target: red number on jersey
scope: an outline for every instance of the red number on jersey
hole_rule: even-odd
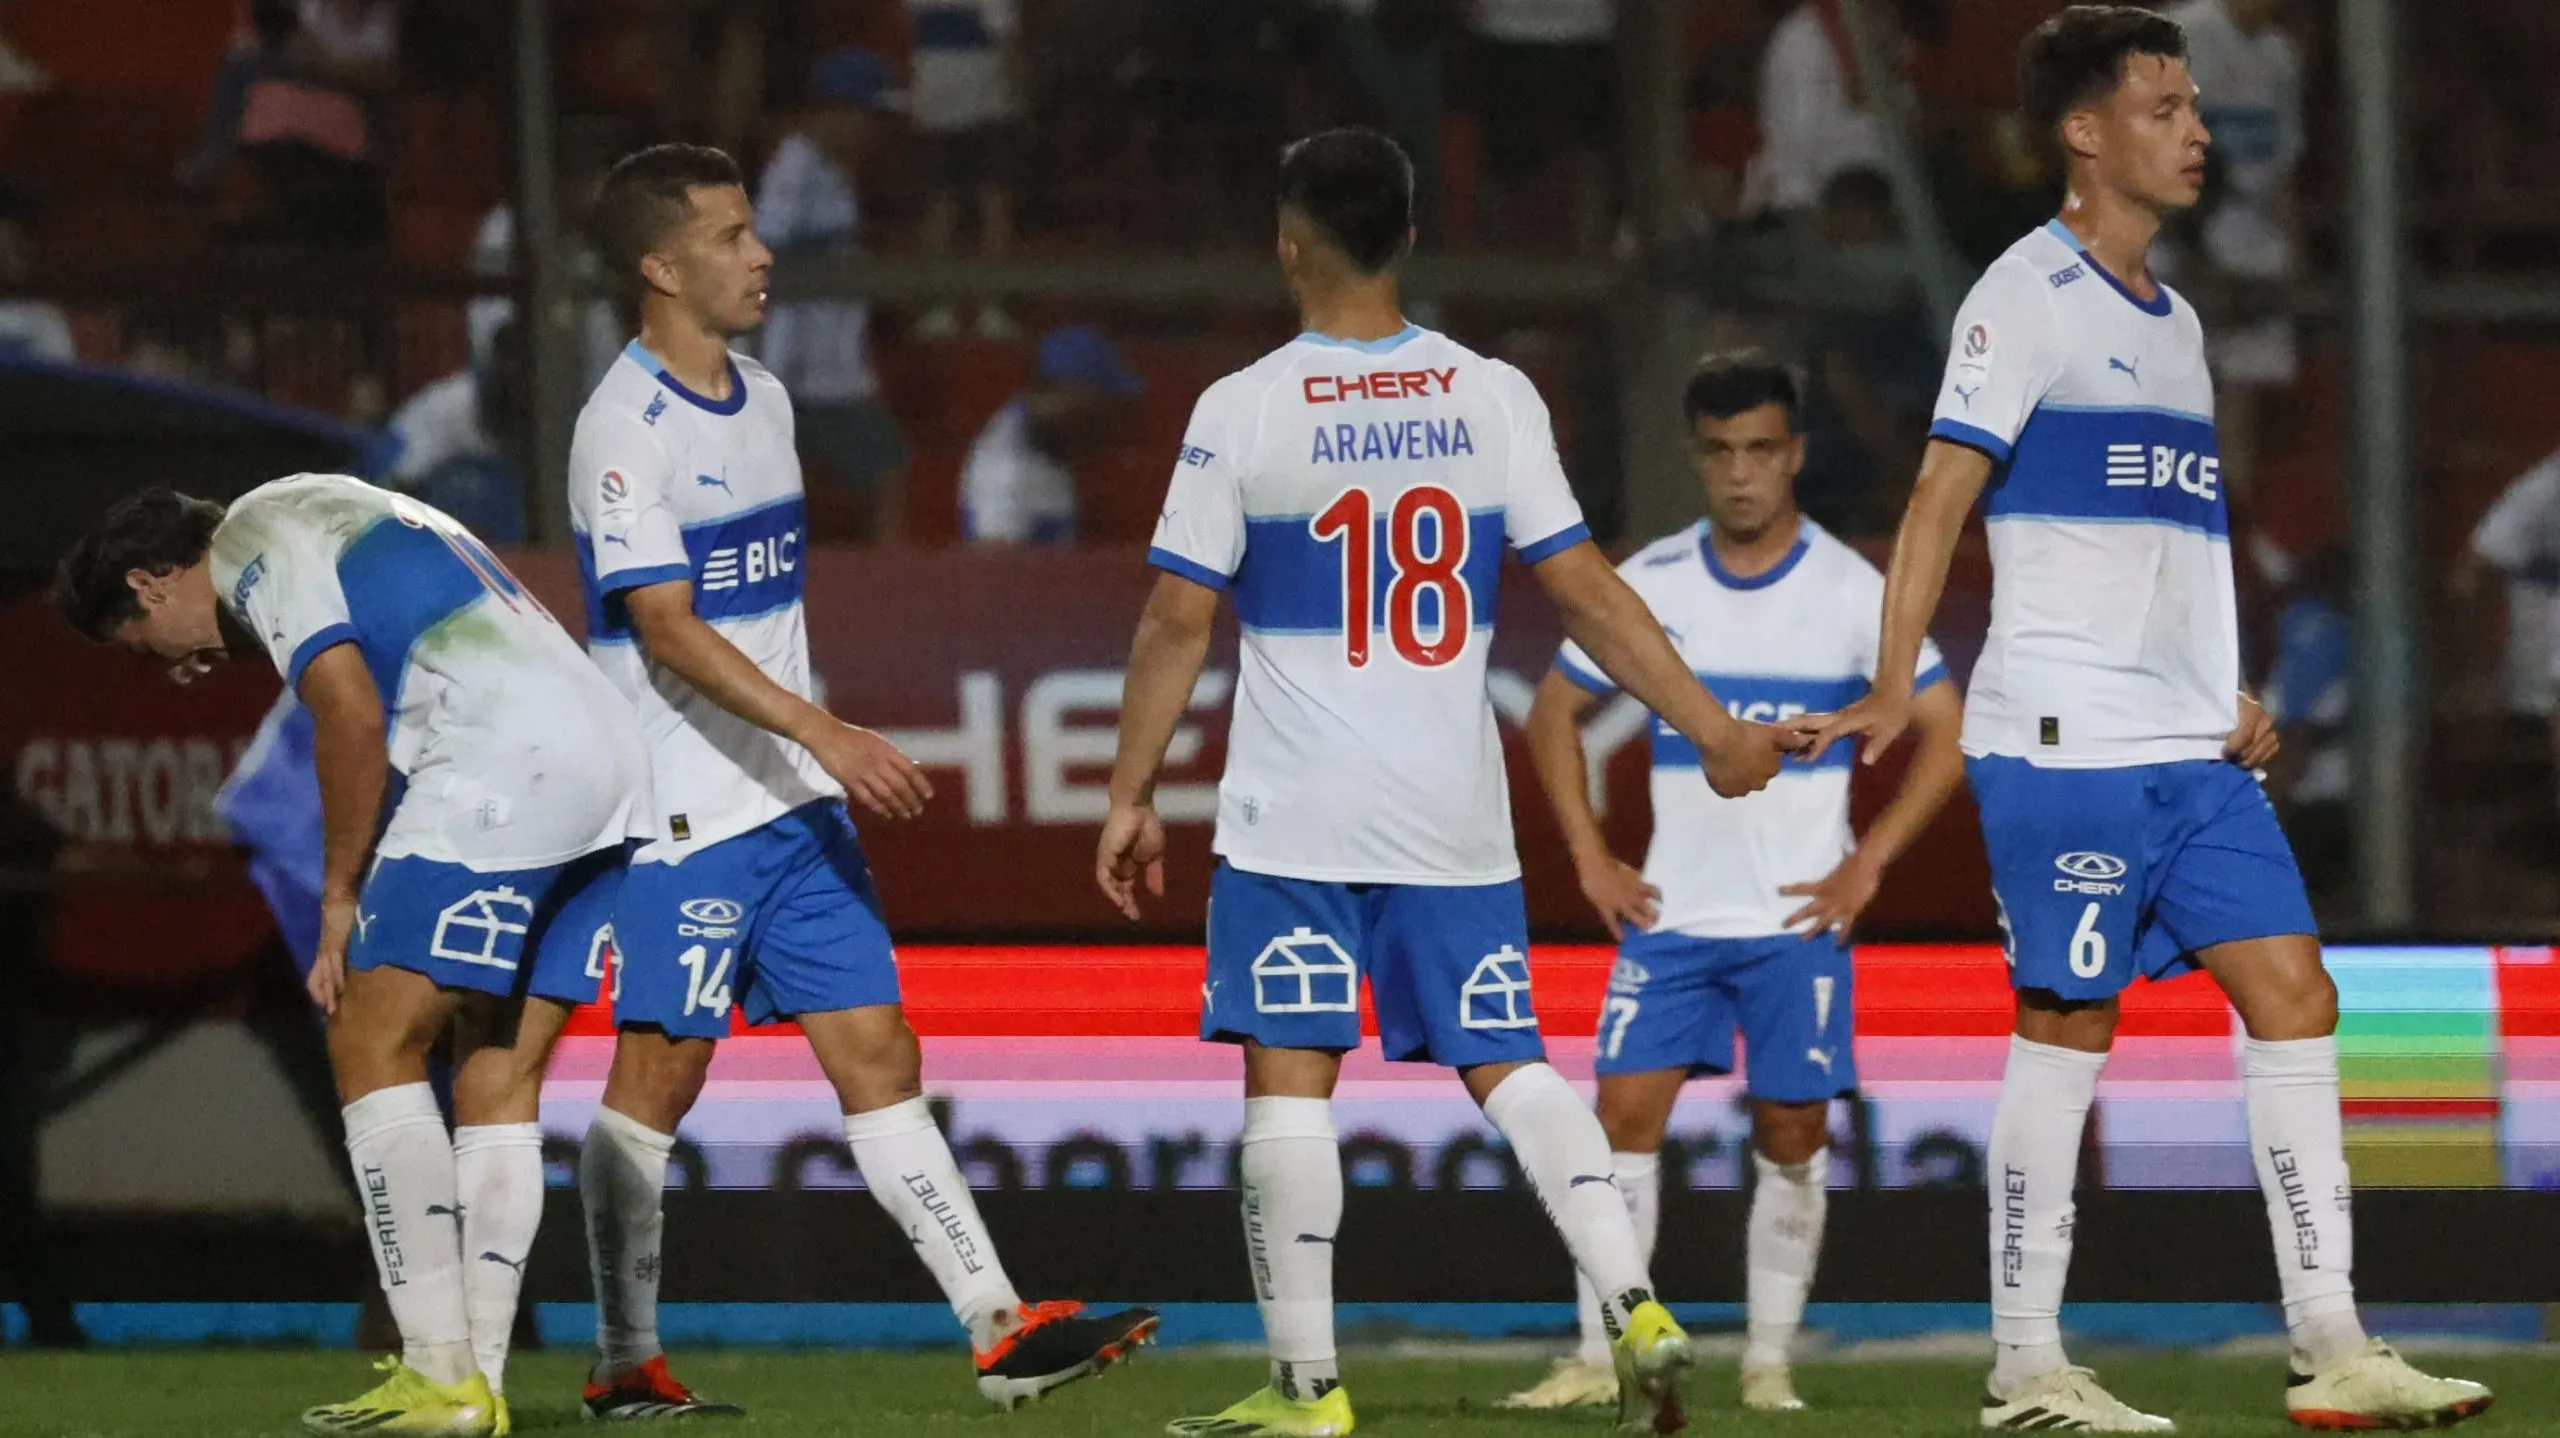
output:
[[[1434,668],[1456,660],[1472,628],[1472,597],[1462,573],[1469,541],[1466,512],[1454,494],[1440,486],[1422,485],[1402,492],[1388,515],[1387,544],[1393,572],[1384,596],[1386,629],[1397,653],[1416,668]],[[1347,664],[1364,668],[1370,659],[1371,598],[1376,592],[1372,501],[1367,491],[1356,487],[1346,489],[1310,521],[1310,533],[1320,541],[1342,540],[1343,611]],[[1421,596],[1428,591],[1437,597],[1439,635],[1427,642],[1422,636]],[[1434,522],[1431,553],[1425,554],[1422,520],[1427,514]]]

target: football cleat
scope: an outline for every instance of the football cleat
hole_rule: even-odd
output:
[[[510,1438],[513,1433],[511,1411],[505,1395],[492,1389],[493,1419],[489,1438]]]
[[[405,1364],[396,1355],[379,1360],[374,1369],[387,1375],[376,1387],[348,1402],[314,1407],[302,1413],[301,1424],[309,1432],[326,1435],[361,1433],[374,1434],[425,1435],[429,1438],[489,1438],[494,1431],[496,1405],[484,1375],[474,1370],[463,1382],[439,1385]]]
[[[1499,1408],[1547,1410],[1574,1407],[1615,1405],[1618,1397],[1618,1379],[1614,1366],[1587,1362],[1577,1357],[1558,1358],[1545,1378],[1533,1386],[1499,1400]]]
[[[2314,1374],[2291,1373],[2288,1378],[2287,1405],[2290,1421],[2305,1428],[2324,1430],[2416,1429],[2448,1427],[2486,1411],[2494,1401],[2490,1389],[2472,1381],[2434,1377],[2411,1366],[2383,1341],[2374,1339]]]
[[[1268,1386],[1216,1415],[1175,1419],[1164,1430],[1172,1438],[1339,1438],[1352,1432],[1356,1423],[1346,1389],[1338,1385],[1313,1401],[1290,1400]]]
[[[2138,1411],[2106,1392],[2090,1369],[2071,1366],[2045,1373],[2024,1382],[2007,1399],[1986,1392],[1981,1409],[1980,1426],[1987,1430],[2020,1430],[2113,1433],[2170,1433],[2176,1431],[2171,1419]]]
[[[999,1339],[992,1348],[975,1353],[978,1388],[982,1396],[1008,1410],[1039,1399],[1055,1389],[1100,1372],[1125,1358],[1132,1349],[1154,1341],[1161,1319],[1152,1309],[1136,1308],[1090,1317],[1083,1304],[1069,1300],[1024,1304],[1017,1311],[1022,1323]]]
[[[1618,1432],[1630,1435],[1665,1435],[1682,1431],[1687,1422],[1681,1389],[1696,1357],[1688,1336],[1659,1302],[1649,1299],[1634,1306],[1612,1348],[1618,1391]]]
[[[660,1355],[600,1382],[591,1376],[584,1389],[582,1412],[586,1419],[602,1421],[641,1421],[746,1416],[741,1406],[702,1399],[673,1377],[664,1356]]]
[[[1807,1406],[1792,1389],[1790,1369],[1785,1364],[1771,1364],[1740,1369],[1740,1391],[1742,1404],[1746,1409],[1757,1412],[1802,1412]]]

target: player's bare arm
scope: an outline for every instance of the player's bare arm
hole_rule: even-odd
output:
[[[1771,726],[1745,723],[1732,717],[1681,659],[1646,605],[1592,543],[1583,541],[1544,560],[1531,569],[1561,610],[1567,635],[1612,679],[1698,747],[1709,786],[1721,797],[1737,797],[1760,790],[1776,775],[1782,757],[1797,746],[1792,735]]]
[[[383,707],[378,688],[356,644],[347,641],[325,649],[307,662],[297,690],[315,720],[314,756],[322,803],[324,863],[321,925],[315,963],[306,983],[312,998],[324,1012],[334,1015],[344,982],[347,947],[354,933],[359,893],[374,843],[389,771]]]
[[[1869,694],[1813,728],[1808,759],[1815,759],[1841,739],[1864,736],[1863,763],[1876,763],[1913,721],[1912,680],[1922,645],[1942,595],[1947,574],[1968,516],[1992,475],[1992,459],[1981,451],[1945,440],[1931,440],[1896,539],[1886,579],[1876,680]]]
[[[802,745],[836,781],[871,812],[885,819],[909,819],[921,814],[934,791],[916,763],[879,734],[841,720],[783,687],[694,612],[690,580],[676,579],[623,592],[635,628],[650,659],[675,673],[720,707],[768,731]]]
[[[2278,725],[2253,695],[2243,691],[2238,695],[2238,722],[2225,744],[2225,757],[2241,767],[2254,770],[2262,770],[2275,760],[2281,748],[2281,735]]]
[[[1142,876],[1149,896],[1162,896],[1165,835],[1152,798],[1165,754],[1208,653],[1220,592],[1172,573],[1159,574],[1136,631],[1124,684],[1116,757],[1109,785],[1109,809],[1097,854],[1095,877],[1100,890],[1132,921],[1140,916],[1136,887]]]
[[[1534,768],[1565,836],[1582,891],[1615,938],[1624,938],[1628,929],[1647,930],[1659,919],[1661,891],[1645,881],[1642,871],[1611,854],[1592,807],[1587,788],[1588,763],[1580,731],[1580,719],[1598,700],[1558,670],[1549,670],[1536,693],[1526,727]]]
[[[1943,680],[1918,693],[1911,702],[1911,727],[1916,731],[1917,749],[1893,799],[1861,836],[1855,849],[1822,880],[1781,887],[1781,894],[1804,897],[1807,902],[1788,916],[1787,925],[1807,933],[1826,931],[1846,943],[1863,909],[1872,901],[1885,871],[1915,842],[1964,781],[1964,758],[1959,742],[1964,714],[1954,682]]]

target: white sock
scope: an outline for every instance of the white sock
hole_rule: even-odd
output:
[[[978,1348],[991,1347],[1003,1321],[1021,1304],[975,1206],[973,1196],[922,1096],[882,1109],[844,1116],[844,1130],[858,1168],[873,1196],[914,1243]]]
[[[1660,1162],[1658,1153],[1612,1151],[1612,1175],[1624,1199],[1635,1228],[1640,1259],[1649,1267],[1657,1236],[1660,1201]],[[1606,1367],[1612,1363],[1611,1341],[1603,1323],[1599,1298],[1589,1279],[1576,1272],[1577,1313],[1580,1338],[1577,1357],[1586,1364]]]
[[[2336,1042],[2332,1036],[2299,1041],[2244,1041],[2244,1087],[2256,1171],[2268,1207],[2284,1309],[2296,1357],[2307,1371],[2317,1371],[2367,1341],[2355,1307],[2351,1276],[2353,1249],[2350,1180],[2344,1153]]]
[[[1746,1345],[1740,1365],[1745,1369],[1788,1364],[1791,1343],[1801,1324],[1806,1298],[1819,1256],[1826,1216],[1829,1149],[1825,1146],[1801,1164],[1781,1165],[1754,1150],[1756,1181],[1747,1222]]]
[[[2013,1392],[2019,1383],[2065,1366],[2058,1316],[2070,1258],[2077,1160],[2085,1123],[2107,1055],[2044,1045],[2013,1035],[1988,1151],[1989,1221],[1995,1392]]]
[[[1600,1296],[1603,1328],[1614,1337],[1633,1306],[1651,1299],[1650,1282],[1627,1203],[1614,1182],[1609,1143],[1594,1113],[1551,1066],[1537,1061],[1515,1070],[1487,1096],[1483,1108],[1488,1119],[1509,1142],[1533,1188],[1560,1231],[1579,1268]]]
[[[1338,1145],[1327,1099],[1296,1097],[1247,1098],[1240,1160],[1243,1220],[1249,1260],[1270,1358],[1272,1387],[1284,1397],[1306,1402],[1320,1397],[1339,1382],[1332,1289],[1335,1241],[1343,1213],[1343,1183]]]
[[[493,1392],[500,1392],[522,1285],[524,1268],[539,1226],[544,1198],[540,1127],[535,1123],[458,1126],[452,1140],[458,1191],[463,1211],[462,1252],[466,1304],[474,1355]]]
[[[664,1226],[663,1195],[674,1138],[600,1104],[586,1134],[579,1164],[579,1187],[585,1215],[592,1284],[597,1302],[598,1374],[610,1378],[661,1355],[657,1316]]]
[[[453,1148],[431,1087],[422,1082],[378,1090],[343,1106],[347,1145],[363,1201],[379,1279],[404,1342],[404,1362],[431,1381],[448,1385],[465,1381],[474,1370],[461,1259],[460,1218]]]

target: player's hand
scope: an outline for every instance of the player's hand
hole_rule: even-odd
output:
[[[354,935],[358,910],[357,895],[327,895],[322,902],[320,927],[314,964],[306,981],[307,992],[324,1015],[334,1016],[344,987],[347,949]]]
[[[1614,938],[1625,939],[1629,928],[1639,932],[1648,930],[1659,920],[1660,890],[1645,881],[1639,869],[1602,850],[1587,856],[1576,855],[1575,865],[1582,892],[1602,918]]]
[[[838,723],[807,746],[824,770],[869,811],[882,819],[905,820],[920,816],[933,794],[933,788],[916,762],[878,733],[855,725]]]
[[[1881,878],[1881,866],[1855,851],[1844,857],[1837,867],[1821,880],[1781,886],[1780,895],[1804,898],[1808,901],[1787,917],[1785,927],[1808,936],[1828,931],[1838,943],[1849,942],[1857,919],[1876,894]]]
[[[1098,847],[1095,876],[1101,891],[1124,916],[1134,921],[1141,917],[1137,897],[1137,883],[1142,875],[1148,895],[1159,898],[1164,894],[1164,856],[1166,841],[1162,821],[1152,805],[1114,804],[1109,810]]]
[[[2252,696],[2245,693],[2239,695],[2239,722],[2226,740],[2224,754],[2229,761],[2252,771],[2262,770],[2274,760],[2281,746],[2279,730],[2273,719]]]
[[[1735,722],[1709,743],[1699,745],[1704,774],[1712,791],[1723,798],[1737,798],[1761,790],[1775,777],[1785,756],[1800,748],[1800,741],[1790,732],[1765,724]]]
[[[1854,738],[1863,739],[1861,763],[1875,764],[1903,734],[1911,721],[1912,695],[1877,689],[1832,715],[1825,716],[1805,733],[1808,743],[1801,756],[1809,763],[1817,760],[1835,743]]]

